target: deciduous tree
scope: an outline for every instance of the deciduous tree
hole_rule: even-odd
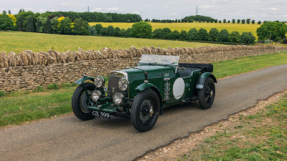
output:
[[[198,36],[199,40],[207,41],[208,39],[208,34],[206,29],[201,28],[199,31]]]
[[[242,43],[249,44],[254,43],[255,39],[256,39],[254,35],[250,32],[243,32],[240,37],[240,42]]]
[[[220,31],[217,37],[217,41],[220,42],[227,42],[228,40],[229,32],[225,29],[224,29]]]
[[[209,32],[209,36],[208,40],[211,41],[215,41],[217,38],[219,32],[218,29],[214,28],[212,28]]]
[[[234,42],[238,42],[240,38],[240,36],[239,32],[235,31],[234,31],[230,33],[229,36],[229,41]]]
[[[187,34],[187,40],[198,40],[198,32],[196,28],[193,28],[189,30]]]
[[[278,22],[267,22],[263,24],[257,29],[257,35],[259,40],[263,40],[270,39],[270,36],[273,41],[276,37],[285,38],[286,38],[287,27],[284,23]]]
[[[132,27],[131,31],[133,36],[135,37],[146,38],[151,38],[152,36],[152,27],[149,23],[141,21],[141,22],[134,23],[132,26]]]

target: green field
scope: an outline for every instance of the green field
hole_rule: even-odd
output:
[[[256,36],[257,38],[256,31],[258,27],[259,29],[260,25],[256,24],[244,24],[220,23],[149,23],[152,25],[152,29],[154,30],[158,28],[164,28],[166,27],[171,29],[172,30],[179,30],[177,31],[185,30],[187,31],[191,29],[191,28],[195,28],[199,30],[201,28],[203,28],[207,30],[208,31],[212,28],[217,28],[219,31],[223,29],[227,29],[229,32],[236,31],[241,32],[239,33],[246,32],[252,32],[254,36]],[[133,23],[115,23],[97,22],[90,22],[89,24],[91,25],[102,24],[103,27],[107,27],[111,25],[115,27],[123,28],[128,29],[126,28],[132,27]]]
[[[35,52],[43,51],[47,52],[50,48],[61,52],[65,52],[69,50],[73,51],[78,49],[78,46],[84,50],[99,50],[105,47],[108,47],[114,50],[117,49],[127,49],[134,45],[137,48],[141,48],[145,46],[149,47],[153,46],[156,47],[160,46],[161,48],[176,47],[189,47],[212,46],[218,46],[218,44],[207,43],[191,42],[183,41],[161,40],[152,39],[130,38],[107,37],[93,36],[84,36],[70,35],[48,34],[37,33],[23,32],[8,32],[0,31],[0,52],[6,52],[13,51],[18,53],[24,50],[31,50]]]
[[[48,90],[41,87],[34,91],[18,92],[14,92],[5,96],[5,94],[0,91],[0,127],[12,124],[20,124],[26,121],[36,120],[43,118],[49,118],[53,116],[72,112],[71,105],[71,100],[73,92],[76,88],[70,84],[62,84],[63,87],[59,89],[52,85],[48,86],[56,90]],[[262,68],[283,64],[287,64],[287,52],[280,53],[257,56],[253,56],[241,58],[233,59],[235,60],[222,61],[215,63],[213,63],[214,67],[214,74],[217,78],[221,78]]]

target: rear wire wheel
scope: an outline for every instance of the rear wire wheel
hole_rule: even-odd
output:
[[[149,89],[150,90],[141,91],[143,92],[138,93],[132,105],[131,114],[131,120],[134,127],[136,129],[141,132],[150,131],[148,130],[152,129],[156,122],[158,118],[158,115],[160,107],[160,103],[159,99],[157,95],[153,90]]]
[[[205,82],[204,85],[203,89],[198,90],[198,96],[199,104],[202,109],[209,109],[212,105],[214,101],[215,97],[215,86],[214,82],[212,78],[208,77]]]

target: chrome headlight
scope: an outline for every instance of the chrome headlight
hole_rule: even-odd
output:
[[[118,86],[120,90],[125,91],[128,89],[128,80],[123,78],[121,78],[118,83]]]
[[[101,97],[102,93],[102,92],[98,90],[93,90],[95,91],[92,91],[91,95],[91,99],[95,102],[97,102],[97,100]]]
[[[113,97],[113,101],[116,105],[120,105],[121,104],[123,99],[122,100],[123,96],[121,93],[115,93],[114,95],[113,93],[112,99]]]
[[[95,86],[99,88],[103,87],[105,84],[105,79],[101,76],[99,75],[95,77],[94,82]]]

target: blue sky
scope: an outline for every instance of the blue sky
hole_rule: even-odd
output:
[[[152,19],[180,19],[186,16],[195,15],[196,11],[196,6],[198,6],[200,15],[210,16],[217,19],[226,19],[230,20],[234,18],[237,19],[245,19],[249,18],[262,21],[267,20],[273,21],[274,20],[287,21],[287,0],[120,0],[122,1],[114,0],[80,0],[51,0],[47,1],[37,0],[0,0],[0,13],[4,10],[11,10],[13,15],[14,14],[18,13],[19,9],[22,8],[35,12],[58,11],[71,11],[82,12],[86,11],[89,5],[90,11],[105,12],[130,13],[136,13],[142,16],[143,19],[147,18]]]

